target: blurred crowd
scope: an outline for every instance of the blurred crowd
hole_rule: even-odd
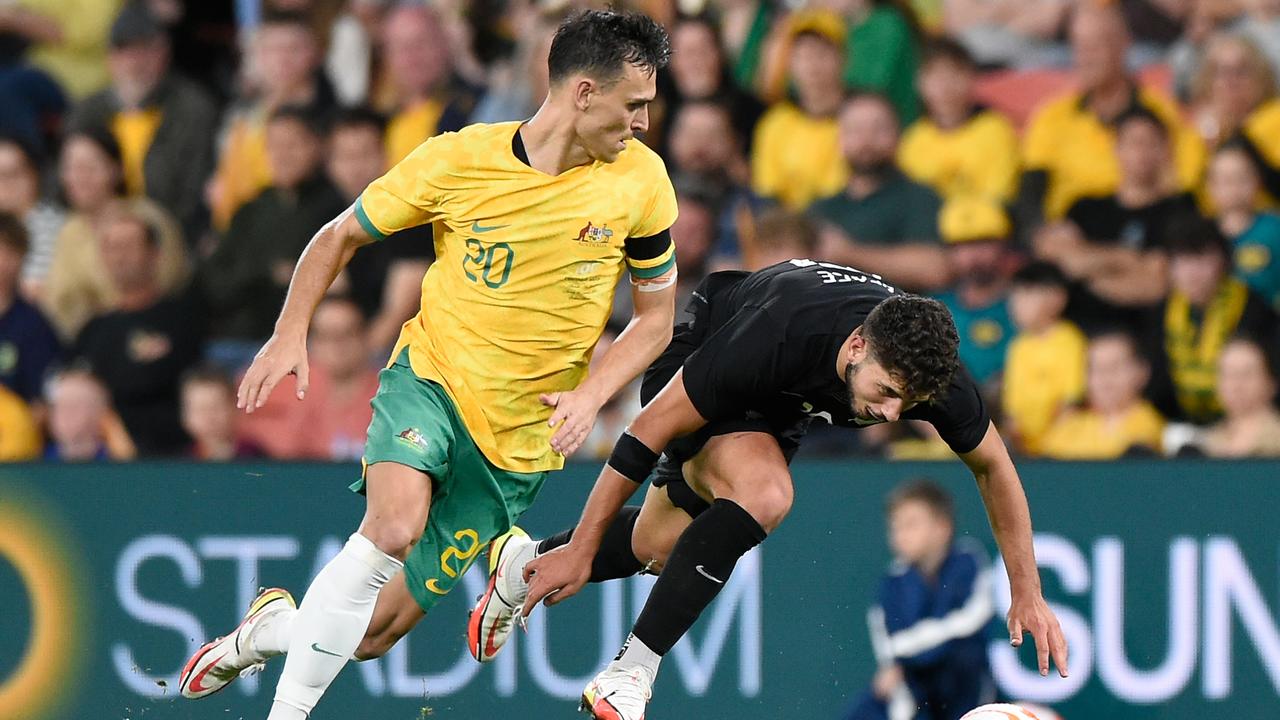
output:
[[[1135,453],[1227,457],[1280,455],[1275,361],[1280,323],[1280,0],[635,0],[624,4],[661,20],[672,34],[673,63],[661,73],[644,140],[663,155],[677,191],[681,215],[674,226],[682,299],[707,272],[809,257],[878,273],[908,290],[943,299],[957,319],[963,360],[986,392],[988,408],[1019,454],[1063,458],[1113,458]],[[470,123],[522,120],[534,114],[547,88],[546,56],[557,22],[575,9],[572,0],[226,0],[9,0],[0,9],[0,459],[70,461],[145,457],[351,459],[360,457],[378,371],[403,322],[418,310],[420,278],[434,257],[429,226],[360,250],[316,314],[311,333],[311,389],[302,403],[285,391],[247,418],[235,411],[235,381],[271,330],[294,265],[314,231],[349,205],[364,187],[426,138]],[[855,434],[818,432],[815,453],[934,457],[940,446],[927,427],[879,427]],[[638,406],[632,391],[605,407],[586,454],[605,455]],[[628,316],[626,286],[597,358]]]

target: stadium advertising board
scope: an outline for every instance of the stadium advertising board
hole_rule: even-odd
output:
[[[264,716],[280,664],[196,703],[175,698],[175,678],[187,656],[205,639],[232,627],[260,585],[282,585],[299,593],[359,520],[363,503],[344,489],[351,466],[142,464],[125,466],[16,466],[0,470],[0,676],[0,719],[260,718]],[[1273,515],[1280,502],[1275,463],[1134,462],[1099,465],[1035,463],[1023,466],[1037,528],[1037,551],[1048,598],[1058,611],[1071,647],[1071,678],[1039,678],[1029,648],[1009,649],[998,623],[991,625],[991,659],[1004,695],[1053,705],[1068,720],[1280,717],[1280,544]],[[793,514],[773,537],[742,561],[712,609],[666,660],[649,715],[655,718],[837,718],[865,685],[875,667],[863,617],[887,560],[882,498],[897,480],[929,475],[955,491],[961,531],[993,547],[976,492],[960,464],[808,463],[796,465],[797,491]],[[593,586],[565,605],[535,614],[527,630],[490,666],[473,663],[463,646],[466,607],[483,589],[483,569],[472,569],[456,591],[404,642],[383,659],[348,666],[314,718],[380,718],[573,717],[576,696],[598,667],[614,655],[653,582],[650,577]],[[536,535],[555,531],[576,517],[596,467],[582,464],[554,476],[524,524]],[[1007,607],[1008,589],[996,568],[997,607]]]

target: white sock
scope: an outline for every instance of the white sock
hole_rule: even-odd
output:
[[[662,657],[649,648],[644,642],[637,638],[633,634],[629,634],[617,658],[611,663],[612,667],[622,669],[636,667],[643,667],[650,671],[650,677],[656,676]]]
[[[357,533],[352,535],[339,554],[322,569],[309,588],[292,623],[287,659],[276,690],[275,700],[268,720],[304,720],[357,648],[371,620],[379,589],[401,570],[402,563],[379,550],[370,540]]]
[[[293,623],[298,614],[298,609],[289,609],[275,612],[259,621],[251,630],[248,639],[252,652],[267,658],[278,656],[287,652],[291,640]]]

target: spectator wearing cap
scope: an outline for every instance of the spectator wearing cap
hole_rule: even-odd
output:
[[[1058,267],[1050,263],[1037,261],[1025,265],[1013,275],[1009,301],[1010,315],[1017,331],[1009,345],[1001,384],[1002,432],[1018,448],[1032,455],[1039,453],[1045,432],[1065,409],[1082,399],[1085,385],[1086,338],[1075,324],[1063,318],[1068,299],[1068,280]]]
[[[181,453],[189,444],[179,419],[179,384],[183,373],[200,359],[207,311],[189,290],[166,294],[158,284],[160,249],[158,233],[141,217],[122,208],[105,218],[98,245],[104,273],[111,279],[118,300],[112,308],[90,320],[76,338],[74,356],[84,360],[107,387],[126,429],[143,455],[173,455]]]
[[[0,382],[25,402],[34,402],[39,400],[47,371],[59,354],[60,347],[56,333],[40,311],[23,299],[19,292],[21,270],[28,247],[27,230],[18,219],[11,214],[0,212]]]
[[[334,107],[335,102],[331,88],[321,77],[319,41],[306,14],[286,11],[267,11],[254,31],[250,51],[244,65],[244,97],[227,113],[215,174],[205,191],[215,229],[225,231],[236,211],[273,182],[267,151],[267,124],[277,109],[288,106],[305,108],[313,117],[322,117]]]
[[[943,240],[947,245],[947,259],[955,278],[951,289],[937,296],[952,312],[960,340],[959,356],[980,386],[991,386],[997,381],[1003,368],[1007,349],[1015,331],[1008,304],[1009,283],[1011,272],[1010,241],[1012,229],[1007,213],[993,200],[972,196],[948,200],[941,210],[939,224]]]
[[[86,99],[73,110],[69,122],[71,129],[110,128],[120,148],[124,183],[129,196],[149,196],[180,221],[188,237],[197,237],[204,220],[203,188],[213,168],[213,140],[217,124],[215,104],[200,87],[170,69],[170,45],[164,29],[144,3],[129,3],[112,24],[107,62],[111,78],[110,86]]]
[[[1216,393],[1217,361],[1228,341],[1237,334],[1252,338],[1265,347],[1273,347],[1279,321],[1267,302],[1240,280],[1230,275],[1230,251],[1228,242],[1213,223],[1190,217],[1171,223],[1169,234],[1169,295],[1144,324],[1146,353],[1152,361],[1152,380],[1147,394],[1165,417],[1201,425],[1217,420],[1222,408]]]
[[[64,93],[50,75],[26,62],[24,42],[10,34],[0,33],[7,41],[0,40],[0,135],[18,137],[42,154],[56,139],[55,135],[62,128],[62,118],[68,104]],[[11,34],[13,28],[6,28]]]
[[[940,201],[935,191],[908,178],[894,162],[898,149],[899,125],[891,103],[881,95],[859,92],[845,101],[838,117],[840,155],[849,177],[842,190],[813,204],[808,213],[822,228],[820,256],[892,278],[906,287],[917,290],[934,290],[945,286],[949,278],[945,254],[939,245],[937,224]]]
[[[105,59],[108,42],[108,30],[123,0],[87,0],[76,2],[65,0],[22,0],[5,4],[4,15],[12,22],[10,26],[33,43],[29,56],[32,64],[48,72],[73,100],[81,99],[105,86],[108,80]]]
[[[1067,221],[1047,228],[1036,237],[1036,255],[1059,265],[1078,285],[1067,314],[1088,332],[1122,323],[1135,331],[1142,310],[1162,300],[1167,290],[1164,247],[1170,218],[1195,215],[1198,211],[1194,196],[1178,187],[1168,127],[1153,112],[1137,106],[1123,113],[1116,121],[1115,161],[1120,170],[1120,182],[1114,193],[1075,200],[1067,213]]]
[[[57,237],[66,219],[65,213],[54,204],[41,199],[42,180],[40,170],[40,159],[28,143],[13,137],[0,137],[0,212],[7,212],[19,218],[27,229],[29,250],[22,271],[22,293],[30,298],[39,298],[52,264]]]
[[[187,248],[176,220],[155,202],[145,197],[125,198],[120,150],[112,134],[103,127],[73,131],[65,138],[60,159],[60,178],[63,195],[72,212],[59,233],[41,305],[65,341],[72,341],[89,318],[114,306],[118,300],[113,283],[104,272],[99,250],[99,242],[104,218],[122,208],[143,219],[156,233],[161,243],[157,282],[164,293],[176,290],[185,283],[189,275]]]
[[[392,9],[385,17],[383,28],[383,52],[389,80],[395,90],[399,102],[388,123],[386,139],[388,167],[397,163],[428,138],[443,132],[459,130],[465,125],[475,103],[474,95],[454,74],[448,39],[439,13],[428,4],[402,4]]]
[[[898,153],[898,162],[905,173],[915,181],[931,186],[940,196],[981,195],[1011,203],[1017,190],[1020,162],[1017,136],[1012,124],[999,112],[979,105],[975,94],[977,66],[965,48],[953,40],[940,38],[931,41],[926,48],[917,83],[928,114],[909,126],[903,134]]]
[[[1179,108],[1165,96],[1140,86],[1127,74],[1125,60],[1130,40],[1123,16],[1115,5],[1079,4],[1070,24],[1070,36],[1079,89],[1049,101],[1035,113],[1024,136],[1023,151],[1024,171],[1019,195],[1020,227],[1038,228],[1044,219],[1059,220],[1077,198],[1111,194],[1121,181],[1115,150],[1115,121],[1138,106],[1157,116],[1168,130],[1179,188],[1190,189],[1199,181],[1204,161],[1204,147],[1196,133],[1181,120]]]
[[[432,226],[428,224],[397,232],[383,241],[365,246],[358,251],[344,269],[339,282],[346,282],[345,291],[368,318],[368,347],[374,353],[389,352],[399,335],[402,325],[418,311],[421,301],[421,281],[434,256]],[[384,173],[386,158],[384,143],[385,122],[379,115],[363,109],[353,109],[340,114],[330,126],[327,145],[326,174],[346,204],[353,204],[365,187]]]
[[[288,107],[278,110],[267,125],[267,151],[273,183],[249,203],[238,210],[229,229],[199,272],[202,286],[215,317],[214,336],[220,340],[229,340],[227,361],[234,366],[236,356],[248,360],[261,340],[269,336],[287,290],[294,266],[309,240],[322,226],[345,209],[344,202],[322,172],[322,140],[316,120],[304,108]]]
[[[1280,311],[1280,215],[1257,210],[1261,193],[1261,171],[1253,154],[1241,142],[1233,141],[1219,148],[1210,161],[1206,184],[1207,192],[1217,212],[1216,221],[1219,229],[1232,245],[1234,274],[1270,303],[1273,308]]]
[[[767,110],[756,127],[752,155],[752,189],[760,196],[775,199],[789,209],[804,210],[816,199],[837,192],[847,180],[847,169],[839,153],[839,128],[836,119],[844,92],[841,74],[844,61],[845,28],[842,18],[829,10],[800,11],[790,17],[788,31],[791,41],[788,57],[788,71],[795,88],[795,101],[781,100]]]

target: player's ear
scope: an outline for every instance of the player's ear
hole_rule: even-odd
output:
[[[862,361],[867,356],[867,342],[859,327],[854,330],[850,338],[848,360],[852,363],[857,363]]]
[[[577,79],[574,86],[574,101],[578,110],[586,112],[589,108],[594,94],[598,93],[598,88],[595,82],[591,78],[583,76]]]

